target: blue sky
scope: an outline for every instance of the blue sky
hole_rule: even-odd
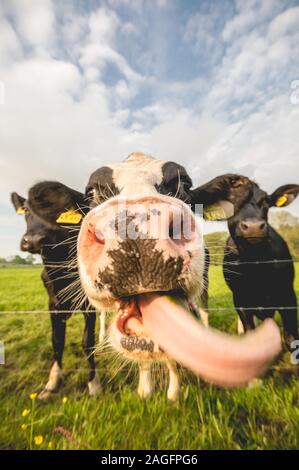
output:
[[[19,241],[24,229],[24,220],[16,216],[9,201],[9,193],[15,190],[25,195],[31,184],[44,179],[59,180],[82,191],[90,173],[101,165],[122,159],[132,151],[141,150],[159,158],[174,160],[186,166],[196,185],[227,171],[244,173],[253,178],[269,192],[282,184],[298,182],[299,178],[299,2],[278,0],[218,1],[168,0],[112,0],[100,1],[2,0],[0,4],[0,181],[0,256],[17,253]],[[293,213],[299,215],[299,201],[289,207]]]

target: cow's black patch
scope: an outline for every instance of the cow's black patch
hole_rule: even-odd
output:
[[[190,189],[192,186],[192,181],[184,167],[174,162],[167,162],[163,165],[162,170],[163,178],[161,183],[158,185],[156,187],[159,193],[175,197],[182,200],[187,203],[190,203],[191,200],[190,195]]]
[[[91,175],[88,183],[86,189],[85,194],[88,205],[92,208],[102,203],[106,200],[114,196],[118,195],[120,191],[114,183],[113,178],[113,170],[110,168],[105,166],[98,169]]]
[[[133,240],[128,238],[120,242],[118,250],[109,250],[107,254],[111,260],[111,265],[98,273],[98,279],[95,286],[100,289],[108,288],[115,297],[122,297],[139,293],[141,289],[156,291],[168,291],[182,288],[178,281],[182,272],[183,264],[183,259],[180,257],[169,257],[166,261],[163,257],[162,253],[156,249],[156,245],[157,241],[152,239],[141,239]]]

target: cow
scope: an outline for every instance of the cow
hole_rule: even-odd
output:
[[[111,310],[115,314],[109,328],[109,341],[114,350],[125,359],[138,363],[140,372],[138,394],[144,398],[152,393],[151,364],[156,361],[166,362],[170,372],[167,397],[175,401],[179,392],[179,379],[176,366],[177,362],[209,381],[219,385],[234,387],[244,384],[264,371],[280,349],[280,334],[275,322],[269,320],[256,331],[238,338],[205,327],[192,315],[199,304],[204,288],[206,253],[195,212],[201,204],[207,218],[228,219],[248,195],[240,192],[236,174],[217,178],[192,190],[192,181],[185,168],[175,162],[159,160],[139,152],[135,152],[121,162],[104,166],[95,171],[90,177],[85,194],[90,210],[84,218],[80,230],[77,245],[78,268],[83,291],[95,309]]]
[[[294,267],[291,255],[286,242],[268,222],[268,212],[271,207],[284,207],[289,205],[297,196],[299,192],[299,185],[289,184],[279,187],[271,195],[260,188],[258,184],[241,175],[239,179],[240,189],[248,194],[240,207],[228,221],[229,237],[226,244],[223,266],[225,280],[232,292],[235,307],[241,322],[238,326],[239,332],[255,329],[255,317],[260,320],[273,317],[278,309],[282,319],[286,346],[292,351],[292,342],[298,338],[297,307],[296,295],[293,287],[294,275]]]
[[[47,187],[52,191],[53,199],[47,202],[51,204],[54,218],[50,218],[46,221],[44,217],[48,210],[39,190],[39,184],[30,188],[28,198],[24,198],[15,192],[11,193],[11,199],[17,213],[24,215],[26,223],[26,233],[21,237],[20,250],[40,255],[44,266],[41,277],[48,295],[48,302],[51,321],[52,333],[53,362],[49,375],[48,382],[38,396],[42,400],[48,400],[58,389],[61,381],[62,371],[62,360],[65,342],[66,322],[76,308],[83,309],[85,324],[83,339],[83,348],[89,364],[88,389],[91,396],[99,394],[101,390],[101,385],[96,374],[94,354],[96,313],[85,298],[74,299],[70,288],[77,283],[78,271],[73,259],[73,249],[76,242],[79,224],[86,210],[84,204],[84,195],[67,187],[62,184],[54,182],[47,182]],[[42,217],[34,213],[31,206],[31,200],[34,206],[38,206]],[[63,208],[69,205],[73,208],[73,212],[67,211]],[[60,220],[59,225],[55,220]]]

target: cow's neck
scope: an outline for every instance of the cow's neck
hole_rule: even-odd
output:
[[[239,257],[241,261],[262,261],[269,260],[273,258],[273,252],[271,244],[269,239],[264,240],[266,241],[262,241],[255,244],[244,241],[245,242],[234,241],[234,244],[238,253]]]

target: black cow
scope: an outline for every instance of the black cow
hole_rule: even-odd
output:
[[[96,375],[94,355],[96,314],[84,297],[79,299],[74,298],[72,287],[78,283],[78,272],[76,264],[76,241],[80,222],[85,212],[84,199],[82,194],[69,188],[61,183],[48,182],[37,184],[31,188],[27,199],[20,196],[15,192],[11,194],[11,199],[17,213],[25,215],[27,229],[21,240],[21,250],[41,255],[44,266],[41,277],[48,294],[52,331],[52,341],[54,356],[54,361],[50,371],[48,382],[43,390],[39,395],[39,399],[47,399],[58,389],[62,373],[62,359],[65,341],[66,321],[71,315],[71,311],[79,308],[84,311],[85,326],[83,338],[83,348],[87,358],[89,366],[88,387],[90,396],[100,393],[100,384]],[[42,218],[35,213],[34,208],[38,210],[40,214],[46,216]]]
[[[280,187],[270,195],[265,192],[255,183],[244,177],[240,185],[240,191],[247,190],[251,184],[250,194],[240,208],[228,221],[228,226],[230,234],[226,247],[223,266],[225,279],[232,292],[235,306],[245,331],[254,329],[255,325],[254,316],[261,320],[272,318],[278,309],[282,319],[286,344],[291,351],[291,342],[298,338],[297,309],[297,301],[293,286],[294,276],[294,265],[286,242],[268,222],[268,212],[271,207],[284,207],[288,205],[295,199],[299,192],[299,185],[289,184]]]

